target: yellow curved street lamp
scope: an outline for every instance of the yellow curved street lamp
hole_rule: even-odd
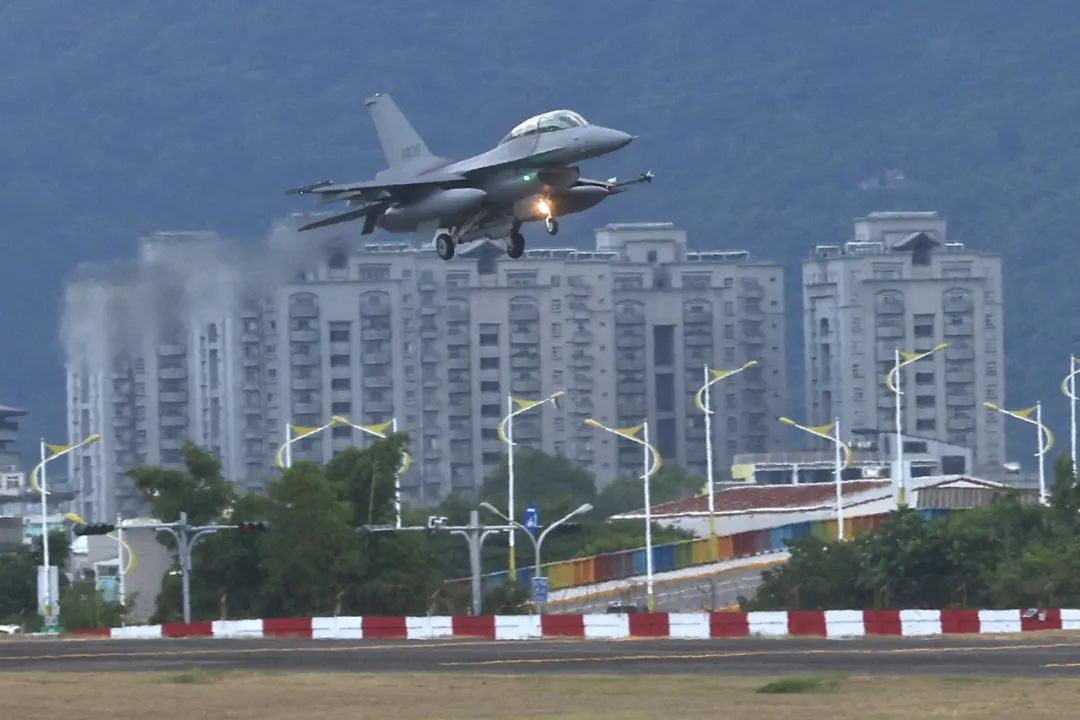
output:
[[[342,416],[332,416],[331,421],[339,425],[346,425],[367,434],[380,439],[388,438],[387,431],[397,432],[397,425],[396,418],[380,423],[364,425],[355,423]],[[400,477],[412,466],[413,458],[407,450],[402,450],[401,463],[395,472],[394,481],[395,527],[400,529],[402,525],[402,514]]]
[[[1054,445],[1054,436],[1050,428],[1042,423],[1041,414],[1041,401],[1034,406],[1018,410],[1008,410],[990,402],[983,403],[986,408],[1012,417],[1033,425],[1037,427],[1037,434],[1038,450],[1035,454],[1039,461],[1039,491],[1040,503],[1047,504],[1047,496],[1045,480],[1044,459],[1046,454]]]
[[[286,441],[280,446],[275,454],[275,466],[280,470],[291,468],[292,461],[291,444],[317,434],[329,428],[349,424],[340,417],[332,417],[329,423],[316,427],[309,427],[286,423]]]
[[[894,366],[885,377],[885,385],[895,395],[895,447],[894,451],[896,467],[894,473],[894,489],[897,494],[897,506],[903,506],[906,502],[906,475],[903,464],[902,415],[901,397],[904,393],[901,388],[902,382],[900,370],[909,365],[947,348],[948,343],[940,343],[928,351],[916,352],[902,351],[896,347]]]
[[[1070,355],[1070,371],[1061,382],[1061,392],[1070,399],[1070,456],[1074,482],[1076,481],[1077,467],[1077,410],[1076,403],[1080,398],[1076,394],[1076,377],[1080,372],[1080,360],[1074,355]]]
[[[123,538],[123,529],[118,517],[116,533],[109,533],[104,536],[116,540],[118,544],[118,579],[119,587],[118,592],[120,604],[126,605],[125,581],[126,575],[130,574],[137,566],[137,555],[132,547]],[[89,524],[81,516],[73,512],[64,513],[64,518],[77,525],[84,525]],[[127,565],[122,567],[124,550],[127,554]]]
[[[834,472],[834,479],[836,498],[836,511],[838,530],[838,539],[843,541],[845,537],[844,526],[844,517],[842,495],[842,470],[851,466],[853,461],[853,450],[840,439],[840,424],[838,418],[829,424],[817,426],[808,426],[802,425],[787,417],[781,417],[777,419],[782,423],[794,427],[810,434],[829,441],[834,444],[835,449]],[[841,451],[843,451],[844,457],[841,461]]]
[[[714,562],[719,556],[716,540],[715,515],[714,480],[711,416],[714,412],[711,408],[710,388],[714,384],[759,364],[756,360],[750,360],[740,367],[732,370],[710,369],[706,363],[704,367],[704,383],[696,392],[694,400],[696,407],[704,413],[705,417],[706,450],[707,458],[707,478],[710,539],[710,553]]]
[[[585,424],[629,440],[643,447],[644,453],[643,473],[646,551],[646,578],[647,607],[650,612],[655,611],[651,524],[650,479],[660,468],[662,464],[661,456],[657,448],[649,443],[648,426],[647,420],[636,426],[625,428],[614,428],[606,426],[594,419],[590,418],[585,420]]]
[[[80,442],[68,445],[51,444],[46,443],[43,438],[40,442],[40,461],[32,470],[30,476],[30,483],[32,488],[40,493],[42,546],[43,550],[44,586],[43,591],[45,615],[48,620],[52,615],[51,581],[47,521],[47,479],[46,464],[101,439],[101,433],[90,434]],[[41,480],[40,485],[38,479],[39,473]]]
[[[498,438],[508,446],[508,511],[507,518],[511,526],[515,524],[514,515],[515,486],[514,465],[513,418],[518,415],[549,403],[558,408],[558,399],[566,394],[560,390],[541,400],[534,400],[518,399],[509,394],[507,396],[507,407],[508,413],[500,422],[497,428]],[[511,529],[509,533],[509,547],[508,574],[512,581],[516,581],[516,560],[515,543],[516,529]]]

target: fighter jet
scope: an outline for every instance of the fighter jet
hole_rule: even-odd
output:
[[[344,212],[306,224],[300,231],[361,219],[365,220],[361,234],[370,234],[378,227],[395,233],[432,232],[437,254],[446,261],[453,257],[457,245],[485,238],[505,240],[509,257],[520,258],[526,243],[520,227],[526,222],[543,221],[549,236],[558,233],[558,217],[586,210],[635,183],[652,182],[652,172],[621,182],[614,178],[605,181],[582,178],[577,163],[624,148],[634,137],[618,130],[590,124],[579,114],[569,110],[556,110],[533,116],[513,128],[493,149],[457,162],[433,155],[388,94],[378,94],[365,101],[389,166],[371,181],[339,184],[327,180],[291,190],[288,194],[317,195],[321,204],[345,202]]]

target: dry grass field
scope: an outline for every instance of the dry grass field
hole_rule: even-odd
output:
[[[348,674],[220,672],[196,669],[175,673],[0,673],[0,715],[5,718],[107,717],[111,720],[140,720],[164,716],[219,720],[320,720],[334,718],[529,718],[651,720],[662,717],[809,720],[861,720],[865,718],[1024,718],[1030,720],[1073,717],[1080,702],[1080,679],[989,679],[965,677],[798,676],[781,678],[685,676],[462,675]]]

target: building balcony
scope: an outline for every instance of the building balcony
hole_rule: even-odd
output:
[[[382,351],[384,352],[368,352],[362,354],[362,363],[365,365],[385,365],[390,364],[392,356],[390,352]]]
[[[322,358],[317,354],[293,354],[290,359],[291,364],[298,367],[303,366],[314,366],[320,363]]]
[[[159,394],[159,401],[162,403],[187,403],[189,398],[187,391],[174,391],[170,392],[166,391]]]
[[[385,375],[381,376],[365,376],[363,379],[363,387],[366,389],[381,389],[390,388],[392,385],[392,379],[390,375]]]
[[[391,339],[392,335],[391,329],[387,328],[369,328],[361,330],[360,339],[361,337],[361,343],[371,341],[387,341]]]
[[[294,330],[290,331],[289,336],[290,341],[297,342],[309,342],[314,343],[319,341],[320,337],[318,331],[311,329],[307,329],[303,330]]]

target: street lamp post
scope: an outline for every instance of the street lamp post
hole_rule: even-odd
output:
[[[275,466],[281,470],[291,469],[292,465],[292,453],[291,448],[292,444],[306,438],[317,434],[327,429],[347,423],[338,417],[334,417],[327,423],[318,427],[309,427],[294,425],[286,422],[285,431],[285,442],[280,446],[275,454]]]
[[[642,477],[644,489],[644,505],[645,521],[647,605],[650,612],[655,611],[655,599],[654,595],[651,521],[650,488],[650,478],[660,468],[662,461],[659,451],[649,443],[648,428],[648,421],[644,420],[640,425],[629,428],[613,428],[605,426],[594,419],[588,418],[585,424],[627,439],[642,446],[644,458],[644,472]],[[650,452],[652,456],[652,463],[650,467]],[[638,432],[642,432],[642,437],[638,437]]]
[[[1040,504],[1047,505],[1047,495],[1045,479],[1044,459],[1046,454],[1054,445],[1054,436],[1050,429],[1041,422],[1041,401],[1031,407],[1019,410],[1008,410],[990,402],[984,402],[985,408],[1004,414],[1035,426],[1037,430],[1037,443],[1038,450],[1035,454],[1038,458],[1038,475]]]
[[[504,517],[512,526],[517,527],[514,518],[515,487],[514,464],[513,419],[518,415],[548,403],[558,407],[558,398],[564,395],[565,391],[558,391],[539,401],[516,399],[510,394],[507,395],[507,415],[500,421],[497,432],[499,437],[508,447],[508,513]],[[509,536],[509,547],[508,568],[511,579],[516,582],[515,530],[511,528]]]
[[[1076,394],[1076,377],[1080,372],[1080,362],[1075,355],[1070,355],[1070,372],[1063,380],[1061,386],[1062,393],[1070,399],[1070,451],[1071,465],[1074,482],[1076,481],[1077,469],[1077,402],[1078,398]]]
[[[48,444],[42,438],[40,442],[40,462],[31,470],[30,481],[31,487],[40,493],[41,524],[41,533],[43,550],[42,573],[39,580],[39,586],[43,599],[43,612],[47,625],[51,626],[56,624],[53,603],[60,598],[52,598],[52,585],[47,523],[47,476],[46,467],[47,463],[101,439],[101,435],[95,432],[77,443],[69,445]],[[37,478],[39,473],[41,479],[39,484]],[[47,450],[53,454],[47,456]]]
[[[480,506],[496,515],[516,528],[523,531],[529,537],[533,544],[535,553],[533,579],[540,577],[541,559],[541,551],[542,545],[548,534],[553,530],[577,515],[591,511],[594,507],[588,503],[583,504],[545,528],[537,537],[527,528],[518,522],[513,520],[489,503],[483,501]]]
[[[836,501],[836,511],[839,540],[845,540],[843,502],[842,497],[842,471],[852,464],[853,453],[850,447],[842,442],[840,432],[840,425],[839,418],[834,419],[833,423],[820,426],[804,426],[786,417],[779,417],[780,422],[834,443],[835,452],[834,459],[834,478]],[[844,460],[840,458],[843,450]]]
[[[886,376],[885,381],[887,388],[895,394],[895,456],[894,489],[897,495],[897,506],[906,506],[906,476],[903,463],[902,416],[901,399],[903,395],[901,370],[908,365],[916,362],[947,348],[948,344],[942,343],[927,351],[905,352],[896,347],[894,366]]]
[[[365,425],[357,424],[342,416],[334,416],[331,420],[339,425],[347,425],[355,429],[377,438],[384,439],[388,437],[386,433],[387,428],[394,433],[398,432],[396,417],[387,422]],[[394,484],[395,529],[402,529],[402,510],[400,477],[412,466],[412,455],[406,451],[402,451],[401,465],[395,471]]]
[[[716,541],[714,483],[714,478],[711,415],[715,413],[711,408],[711,399],[710,390],[711,386],[724,379],[758,365],[757,361],[751,360],[735,370],[723,370],[711,369],[706,363],[703,374],[704,382],[695,395],[695,405],[704,413],[705,421],[707,465],[709,526],[711,555],[714,560],[718,559],[718,550]]]

